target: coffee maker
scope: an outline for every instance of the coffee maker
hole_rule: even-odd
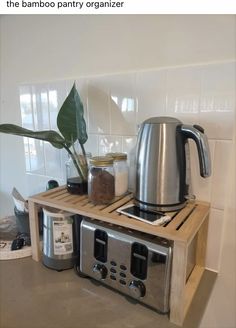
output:
[[[189,171],[190,167],[188,149],[188,138],[194,139],[197,147],[199,160],[200,174],[203,178],[210,176],[211,172],[211,165],[209,147],[207,138],[202,127],[195,125],[189,125],[183,124],[180,120],[170,117],[153,117],[143,122],[139,131],[136,150],[136,186],[134,194],[135,199],[135,203],[140,209],[153,212],[162,212],[179,210],[184,207],[189,196],[190,175]]]

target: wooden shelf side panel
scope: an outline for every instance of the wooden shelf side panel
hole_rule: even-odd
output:
[[[173,252],[172,265],[171,285],[170,302],[170,321],[178,325],[182,325],[184,318],[184,306],[185,306],[184,302],[186,278],[187,260],[187,251],[186,244],[182,242],[174,242]]]
[[[28,204],[29,212],[29,219],[30,229],[31,243],[32,253],[32,257],[35,261],[39,261],[41,257],[40,247],[39,232],[38,210],[37,204],[30,200],[29,200]]]

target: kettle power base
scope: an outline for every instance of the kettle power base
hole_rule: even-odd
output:
[[[138,206],[131,204],[119,208],[118,207],[117,212],[136,219],[149,224],[157,226],[162,225],[163,225],[171,220],[171,216],[166,215],[163,213],[156,213],[148,211],[141,210]]]

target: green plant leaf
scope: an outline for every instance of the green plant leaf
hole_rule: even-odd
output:
[[[86,123],[84,119],[84,112],[83,105],[77,90],[75,84],[74,84],[69,94],[65,100],[58,114],[57,119],[57,125],[59,130],[65,139],[67,144],[69,147],[78,139],[79,143],[83,145],[87,140],[88,138],[86,130]]]
[[[60,149],[64,147],[65,141],[60,134],[59,134],[55,131],[51,130],[39,131],[35,131],[29,130],[13,124],[1,124],[0,127],[0,132],[2,132],[8,134],[16,135],[26,137],[47,141],[57,148]]]

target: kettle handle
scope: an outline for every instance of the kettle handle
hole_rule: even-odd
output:
[[[198,152],[199,160],[200,171],[200,175],[205,178],[210,176],[211,174],[211,163],[209,147],[208,140],[206,134],[204,134],[204,130],[201,126],[195,125],[191,126],[191,125],[182,124],[181,127],[181,132],[188,138],[189,138],[193,139],[196,143]]]

